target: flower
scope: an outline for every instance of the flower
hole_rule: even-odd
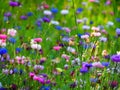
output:
[[[120,55],[112,55],[111,58],[112,61],[115,62],[120,62]]]
[[[81,38],[84,39],[88,39],[89,37],[89,35],[81,35]]]
[[[101,37],[99,38],[101,42],[106,42],[107,40],[107,38],[105,37]]]
[[[45,22],[48,22],[49,24],[50,20],[50,19],[46,17],[44,17],[41,19]]]
[[[57,51],[59,51],[61,48],[61,46],[54,46],[53,49]]]
[[[9,40],[9,42],[13,44],[16,43],[16,39],[12,37],[11,37],[7,40]]]
[[[35,74],[36,73],[30,72],[29,75],[32,79],[33,78]]]
[[[106,67],[108,67],[110,63],[108,62],[102,62],[101,64]]]
[[[56,8],[51,8],[51,12],[53,13],[57,13],[58,11],[58,9]]]
[[[64,15],[68,14],[70,12],[67,10],[61,10],[61,14]]]
[[[19,6],[22,5],[18,2],[11,1],[10,0],[9,5],[13,7]]]
[[[14,29],[8,29],[8,30],[7,34],[13,37],[16,35],[17,31]]]
[[[119,35],[120,35],[120,28],[116,28],[116,34]]]
[[[26,15],[22,15],[21,17],[20,15],[20,19],[25,20],[27,20],[27,16]]]
[[[87,73],[88,72],[88,68],[86,67],[82,67],[80,70],[81,73]]]
[[[27,15],[28,16],[32,16],[34,14],[32,12],[28,12]]]
[[[3,34],[0,34],[0,39],[5,39],[3,40],[7,39],[7,35]]]
[[[93,65],[91,66],[99,68],[104,68],[104,66],[99,62],[95,62],[91,64]]]
[[[7,49],[5,48],[0,48],[0,55],[6,54],[7,53]]]
[[[113,88],[118,86],[118,82],[116,81],[111,81],[110,80],[109,85]]]
[[[62,30],[62,27],[57,25],[55,28],[58,30]]]
[[[83,10],[83,8],[78,8],[76,12],[79,13],[81,13]]]
[[[46,15],[50,16],[51,14],[52,16],[52,12],[48,10],[44,10],[43,14]]]
[[[11,12],[7,12],[3,15],[6,17],[10,17],[12,15]]]
[[[50,90],[50,86],[43,86],[39,89],[42,90]]]
[[[42,38],[35,38],[34,41],[38,43],[41,42],[42,42]]]
[[[57,21],[51,20],[51,24],[55,25],[59,25],[59,22]]]

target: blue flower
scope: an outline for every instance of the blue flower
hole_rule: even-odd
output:
[[[5,48],[0,48],[0,54],[2,55],[7,53],[7,49]]]
[[[16,39],[12,37],[11,36],[8,40],[10,41],[8,42],[14,43],[12,44],[16,43]]]
[[[90,81],[96,83],[98,80],[98,78],[90,78]]]
[[[58,30],[62,30],[62,28],[63,27],[59,26],[54,27]]]
[[[77,11],[77,13],[81,13],[83,10],[83,8],[78,8]]]
[[[93,21],[90,21],[90,24],[93,24]]]
[[[120,18],[116,18],[116,21],[119,22],[120,22]]]
[[[86,67],[82,67],[80,70],[81,73],[87,73],[88,72],[88,68]]]
[[[51,12],[53,13],[57,13],[58,11],[58,9],[56,8],[51,8]]]
[[[50,90],[50,86],[43,86],[39,89],[42,90]]]
[[[81,34],[76,35],[80,38],[81,38],[81,35],[83,34]]]
[[[16,52],[21,52],[22,48],[16,48]]]
[[[32,16],[34,14],[32,12],[28,12],[27,15],[28,16]]]
[[[16,69],[15,67],[13,70],[14,73],[17,73],[18,71],[17,67]]]
[[[102,62],[102,65],[106,67],[108,67],[110,63],[108,62]]]
[[[116,34],[119,35],[120,35],[120,28],[116,28]]]

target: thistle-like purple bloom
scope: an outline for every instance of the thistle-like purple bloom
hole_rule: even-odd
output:
[[[49,24],[50,20],[50,19],[46,17],[44,17],[41,19],[45,22],[48,22]]]
[[[22,20],[26,20],[27,18],[27,16],[23,15],[20,17]]]
[[[111,58],[112,61],[115,62],[120,62],[120,55],[112,55]]]
[[[19,3],[21,2],[18,2],[10,1],[9,4],[10,6],[15,7],[22,5]]]
[[[12,15],[11,12],[7,12],[3,15],[6,17],[10,17]]]

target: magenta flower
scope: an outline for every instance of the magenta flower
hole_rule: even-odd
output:
[[[54,46],[53,49],[57,51],[59,51],[61,48],[61,46]]]

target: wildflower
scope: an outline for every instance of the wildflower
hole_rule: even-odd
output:
[[[22,5],[18,2],[11,1],[10,0],[9,5],[13,7],[19,6]]]
[[[80,70],[81,73],[87,73],[88,72],[88,68],[86,67],[82,67]]]
[[[61,14],[64,15],[66,15],[70,12],[67,10],[61,10]]]
[[[115,62],[120,62],[120,55],[112,55],[111,58],[112,61]]]
[[[120,18],[116,18],[116,21],[119,22],[120,22]]]
[[[57,13],[58,11],[58,9],[56,8],[51,8],[51,12],[53,13]]]
[[[8,33],[7,34],[13,37],[16,36],[17,31],[14,29],[8,29]]]
[[[35,75],[35,73],[31,72],[30,71],[29,75],[32,79]]]
[[[34,38],[34,41],[38,43],[41,42],[42,42],[42,38]]]
[[[53,49],[57,51],[59,51],[61,48],[61,46],[54,46]]]
[[[116,81],[110,81],[109,84],[112,88],[114,88],[118,86],[118,82]]]
[[[75,49],[71,47],[67,47],[67,51],[71,52],[71,53],[75,54],[76,50]]]
[[[76,12],[79,13],[81,13],[83,10],[83,8],[78,8]]]
[[[99,62],[95,62],[91,64],[93,65],[91,66],[99,68],[104,68],[104,66]]]
[[[43,14],[46,15],[50,16],[51,14],[52,16],[52,12],[48,10],[44,10]]]
[[[107,40],[107,38],[105,37],[101,37],[99,38],[101,42],[106,42]]]
[[[32,12],[28,12],[27,15],[28,16],[32,16],[34,14]]]
[[[87,30],[91,29],[90,28],[90,26],[84,25],[83,25],[82,29]]]
[[[58,30],[62,30],[62,28],[63,27],[59,26],[54,27]]]
[[[106,67],[108,67],[110,63],[108,62],[102,62],[101,64]]]
[[[50,90],[50,86],[43,86],[39,89],[42,90]]]
[[[41,19],[45,22],[48,22],[49,24],[50,20],[50,19],[46,17],[44,17]]]
[[[59,25],[59,22],[57,21],[51,20],[51,24],[55,25]]]
[[[89,37],[89,35],[81,35],[81,38],[84,39],[88,39]]]
[[[3,40],[7,39],[7,35],[3,34],[0,34],[0,39],[5,39]]]
[[[7,53],[7,49],[5,48],[0,48],[0,55],[6,54]]]
[[[21,17],[20,15],[20,19],[25,20],[27,20],[27,16],[26,15],[22,15]]]
[[[116,33],[119,37],[120,33],[120,28],[116,28]]]
[[[7,12],[3,15],[6,17],[10,17],[12,15],[11,12]]]
[[[9,42],[13,44],[16,43],[16,39],[12,37],[11,37],[7,40],[9,40]]]

